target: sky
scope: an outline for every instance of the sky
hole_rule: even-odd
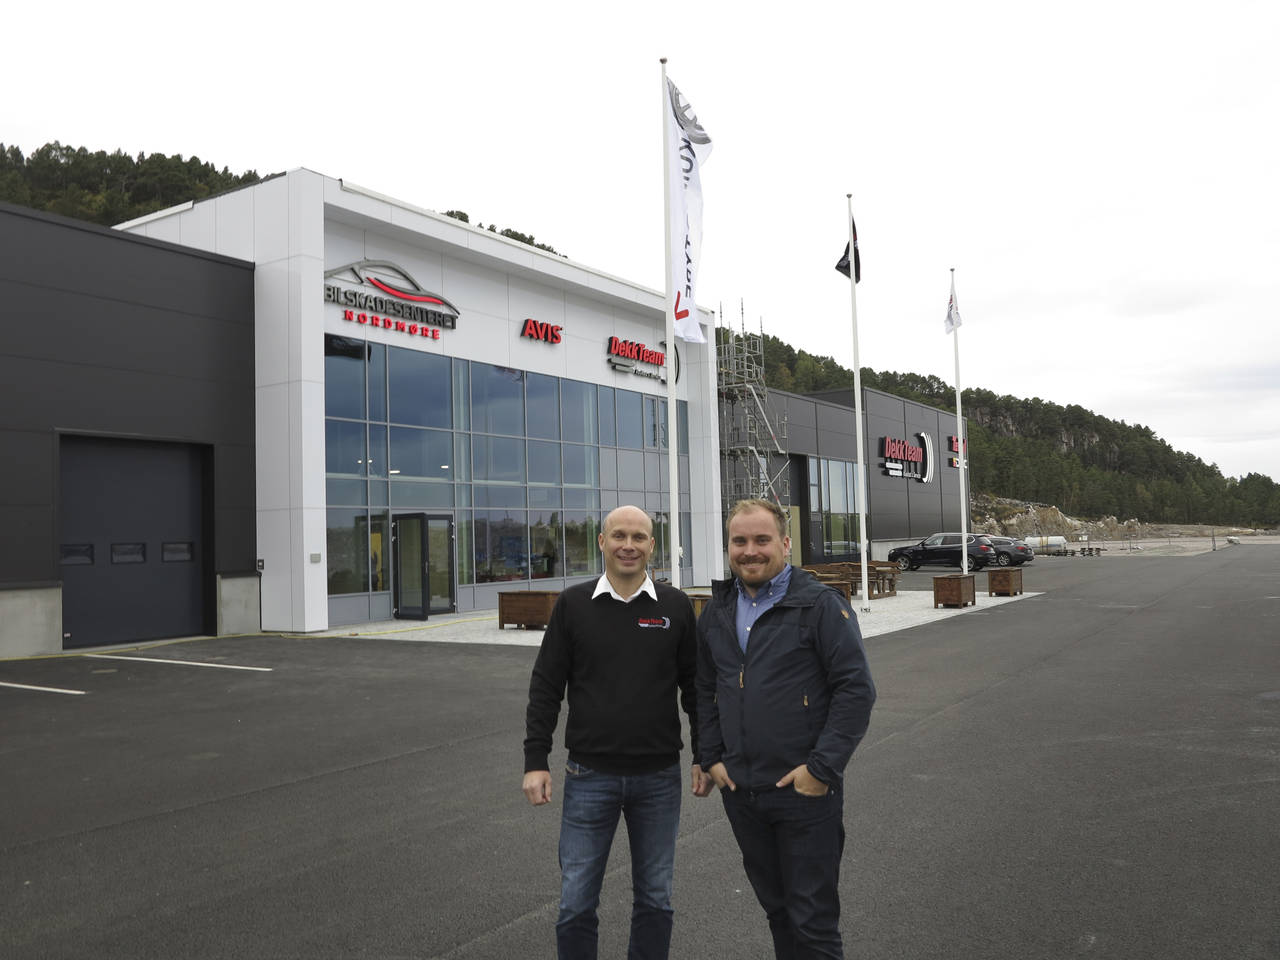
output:
[[[660,290],[664,287],[660,56],[714,143],[702,171],[705,213],[699,305],[852,368],[853,343],[849,283],[833,269],[847,239],[846,194],[852,194],[864,273],[857,296],[861,365],[955,379],[956,341],[943,331],[952,267],[963,321],[958,342],[961,385],[1081,407],[1151,431],[1234,477],[1260,472],[1280,481],[1280,196],[1280,5],[1273,1],[1081,0],[1068,6],[1001,2],[778,4],[425,3],[176,5],[125,0],[109,4],[59,4],[56,24],[36,5],[7,15],[7,81],[0,103],[0,141],[30,151],[52,140],[96,150],[193,155],[236,172],[309,168],[431,210],[463,209],[475,221],[521,230],[581,263]]]

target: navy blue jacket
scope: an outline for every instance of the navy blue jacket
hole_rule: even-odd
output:
[[[753,624],[745,657],[738,645],[735,624],[738,589],[733,579],[713,583],[713,594],[698,620],[697,708],[700,759],[703,770],[723,761],[731,779],[740,787],[766,789],[802,763],[814,777],[834,788],[842,788],[844,768],[867,729],[876,696],[855,615],[840,595],[800,568],[793,568],[788,592]]]

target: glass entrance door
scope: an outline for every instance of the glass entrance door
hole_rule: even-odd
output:
[[[427,526],[428,573],[428,610],[435,614],[454,612],[455,608],[455,579],[453,557],[454,534],[452,516],[428,516],[426,520]]]
[[[456,608],[453,554],[453,519],[448,515],[398,514],[393,517],[394,570],[393,613],[397,619],[427,619],[430,613],[452,613]]]
[[[427,591],[428,559],[425,540],[426,514],[400,514],[393,518],[392,529],[394,566],[393,615],[399,619],[426,619],[428,615]]]

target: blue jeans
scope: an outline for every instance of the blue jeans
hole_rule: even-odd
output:
[[[777,960],[805,960],[843,957],[840,930],[839,871],[845,840],[841,794],[834,788],[822,797],[803,796],[790,787],[753,791],[741,786],[735,791],[720,790],[725,810],[742,853],[745,872],[767,917]]]
[[[562,873],[562,892],[556,929],[559,960],[596,960],[598,927],[597,909],[606,865],[620,813],[626,820],[632,867],[633,906],[628,960],[664,960],[668,957],[673,915],[670,898],[682,789],[679,763],[657,773],[628,776],[603,774],[569,761],[566,770],[559,856]]]

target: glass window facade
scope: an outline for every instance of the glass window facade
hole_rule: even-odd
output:
[[[453,517],[459,585],[596,576],[602,571],[597,539],[605,514],[620,503],[635,503],[656,516],[654,570],[670,570],[666,491],[668,486],[666,400],[634,392],[335,336],[325,336],[326,480],[330,595],[386,592],[392,581],[389,532],[395,512],[431,512]],[[679,452],[682,499],[687,511],[689,466],[686,441]],[[691,539],[684,531],[685,564],[692,561]],[[681,401],[676,414],[687,428],[687,405]],[[691,529],[685,512],[681,531]]]
[[[858,553],[858,520],[856,510],[856,464],[845,461],[808,457],[809,509],[811,519],[820,518],[820,532],[815,524],[811,534],[811,545],[815,553],[820,544],[823,559],[853,559]]]

